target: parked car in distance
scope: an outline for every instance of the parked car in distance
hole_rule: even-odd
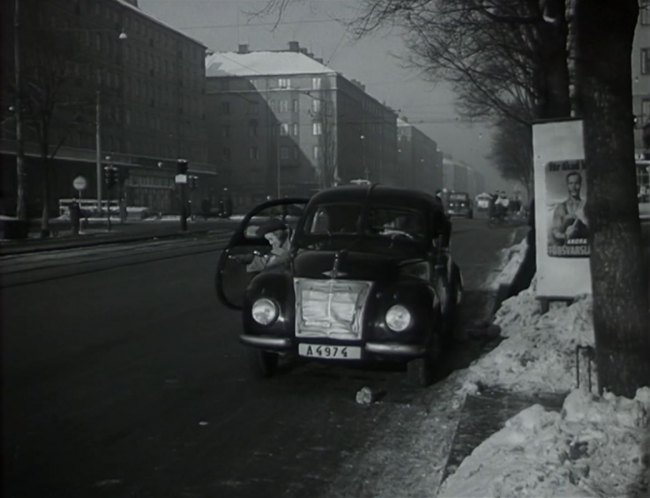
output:
[[[468,193],[462,192],[453,192],[449,194],[447,212],[451,216],[463,216],[469,218],[473,218],[473,208],[472,201]]]
[[[219,259],[216,276],[217,294],[224,305],[242,312],[242,330],[240,341],[247,347],[252,373],[263,378],[274,374],[280,358],[298,356],[308,360],[363,365],[378,361],[391,361],[405,364],[410,378],[421,386],[433,382],[440,359],[452,337],[455,317],[462,297],[461,272],[449,254],[450,224],[440,205],[433,197],[421,192],[375,185],[351,185],[323,190],[309,199],[277,199],[258,206],[246,215]],[[256,219],[267,219],[266,214],[290,205],[294,208],[284,210],[295,214],[296,206],[302,206],[302,215],[287,230],[291,233],[287,259],[258,271],[250,272],[250,261],[271,249],[254,226]]]

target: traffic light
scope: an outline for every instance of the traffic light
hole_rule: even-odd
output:
[[[191,175],[189,177],[189,185],[191,190],[195,190],[197,188],[198,178],[197,176]]]
[[[185,159],[178,159],[177,162],[177,173],[180,174],[186,174],[188,170],[188,161]]]
[[[104,167],[105,180],[106,186],[110,189],[114,186],[117,180],[117,176],[118,168],[110,165]]]

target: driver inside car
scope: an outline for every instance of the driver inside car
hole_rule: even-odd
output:
[[[268,241],[271,246],[271,251],[267,254],[255,254],[252,262],[246,266],[248,272],[259,272],[266,268],[279,265],[287,261],[289,257],[289,249],[290,241],[289,230],[286,224],[279,220],[275,219],[267,222],[259,226],[256,233],[258,237],[263,237]]]

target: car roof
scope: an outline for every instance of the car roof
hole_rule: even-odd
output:
[[[320,191],[312,197],[310,204],[335,203],[364,203],[369,197],[371,202],[419,210],[440,209],[438,202],[430,195],[424,192],[410,189],[387,186],[379,184],[374,184],[370,185],[349,185],[334,187]]]

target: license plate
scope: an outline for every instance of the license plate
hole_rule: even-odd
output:
[[[299,344],[298,348],[298,352],[300,356],[316,358],[331,359],[350,360],[361,359],[361,348],[356,346],[321,345],[319,344]]]

